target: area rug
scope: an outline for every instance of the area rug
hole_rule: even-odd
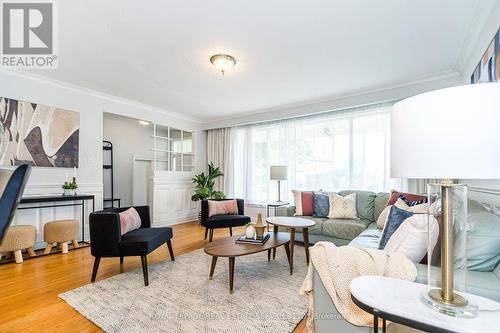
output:
[[[205,254],[202,249],[176,257],[176,261],[167,260],[149,267],[149,286],[145,288],[141,269],[128,272],[63,293],[58,295],[78,312],[107,332],[256,332],[291,332],[307,313],[307,299],[297,294],[307,271],[303,246],[295,246],[294,274],[290,276],[284,247],[278,248],[276,260],[267,261],[267,251],[235,259],[234,294],[229,294],[228,258],[219,258],[212,281],[208,279],[211,257]]]

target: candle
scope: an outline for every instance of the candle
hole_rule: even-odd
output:
[[[76,178],[76,166],[74,166],[73,171],[73,177]]]

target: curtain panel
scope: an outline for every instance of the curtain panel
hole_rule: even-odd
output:
[[[227,197],[233,197],[234,193],[234,163],[236,144],[235,138],[236,130],[235,128],[223,128],[219,129],[209,130],[207,134],[207,163],[213,163],[215,167],[219,167],[225,176],[216,178],[215,183],[215,189],[224,192]]]

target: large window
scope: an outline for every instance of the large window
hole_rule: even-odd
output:
[[[269,180],[270,165],[288,165],[288,180],[282,183],[282,196],[287,200],[292,201],[291,189],[337,191],[345,189],[363,189],[377,191],[389,190],[388,168],[389,120],[389,104],[379,105],[333,112],[319,115],[268,123],[245,126],[236,128],[235,156],[234,161],[234,195],[256,203],[277,200],[277,183]]]

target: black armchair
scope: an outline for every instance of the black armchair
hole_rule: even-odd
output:
[[[250,222],[250,217],[244,215],[244,199],[236,199],[238,208],[238,215],[215,215],[208,218],[208,200],[201,200],[201,225],[206,228],[205,233],[205,240],[207,237],[208,232],[209,234],[209,242],[212,242],[213,238],[213,233],[214,229],[223,228],[229,228],[231,237],[232,235],[232,227],[243,226]],[[223,200],[233,200],[231,199],[220,199]]]
[[[141,227],[121,235],[121,230],[119,213],[126,210],[131,207],[117,208],[112,208],[92,213],[91,212],[89,220],[91,245],[91,253],[95,258],[91,280],[94,283],[97,273],[101,257],[120,257],[120,264],[123,264],[123,258],[127,256],[140,256],[141,258],[145,287],[149,284],[148,280],[147,257],[148,254],[166,242],[167,244],[171,259],[175,260],[172,248],[171,241],[173,234],[172,228],[168,227],[155,228],[151,228],[149,206],[137,206],[135,207],[141,219]]]

